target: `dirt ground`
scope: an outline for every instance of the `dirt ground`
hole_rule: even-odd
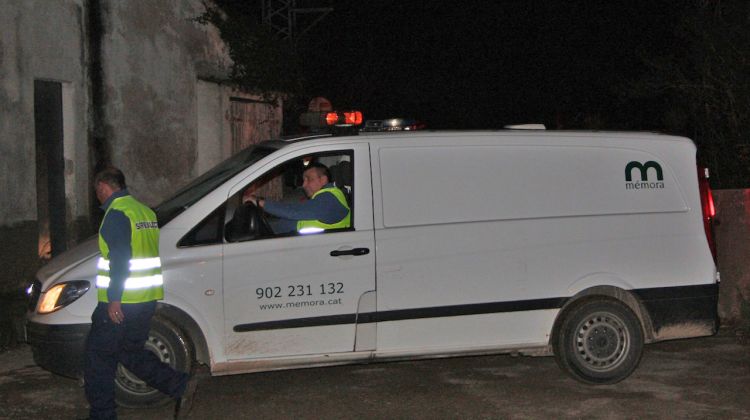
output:
[[[567,377],[550,357],[534,358],[502,355],[320,368],[218,377],[201,376],[191,417],[198,419],[259,418],[278,419],[361,418],[472,419],[496,418],[517,419],[555,418],[560,419],[630,419],[639,418],[720,419],[750,419],[750,346],[746,337],[723,329],[716,337],[665,342],[647,346],[639,367],[631,377],[619,384],[604,386],[583,385]],[[78,418],[87,416],[86,401],[78,381],[53,375],[34,366],[28,346],[22,345],[0,354],[0,419]],[[171,418],[172,406],[154,409],[119,409],[120,418],[145,420]]]

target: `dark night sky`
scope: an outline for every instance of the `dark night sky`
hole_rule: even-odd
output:
[[[671,27],[680,12],[678,2],[662,0],[642,1],[453,1],[383,1],[333,2],[335,10],[311,31],[303,44],[310,94],[329,97],[336,108],[353,107],[363,109],[366,118],[383,118],[393,116],[410,116],[426,121],[431,128],[501,128],[504,124],[542,122],[553,128],[576,128],[587,118],[597,116],[607,128],[659,129],[649,120],[650,108],[659,104],[623,102],[616,92],[629,81],[638,78],[644,70],[637,51],[646,50],[668,54],[673,40]]]

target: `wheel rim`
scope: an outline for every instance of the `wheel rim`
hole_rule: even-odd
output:
[[[576,329],[576,338],[575,343],[577,359],[589,369],[597,371],[607,371],[615,368],[621,364],[627,355],[630,345],[629,333],[623,321],[614,314],[607,312],[597,312],[590,315],[580,322]]]
[[[122,389],[134,394],[147,394],[159,392],[152,388],[120,364],[118,364],[116,379]],[[150,351],[156,355],[162,362],[174,367],[174,362],[171,349],[163,338],[152,333],[149,336],[144,346],[145,349]]]

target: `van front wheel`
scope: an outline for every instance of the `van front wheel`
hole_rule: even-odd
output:
[[[615,300],[593,300],[585,303],[575,308],[565,316],[553,345],[556,359],[561,368],[580,381],[591,384],[613,384],[627,378],[635,369],[639,363],[643,347],[643,333],[637,317],[627,306]]]
[[[180,329],[171,322],[162,318],[153,317],[151,327],[148,338],[145,344],[145,349],[154,353],[162,362],[167,364],[177,371],[189,372],[192,364],[192,351],[186,336]],[[118,364],[115,381],[116,402],[120,406],[130,408],[153,407],[163,405],[173,400],[168,396],[151,387],[121,365]]]

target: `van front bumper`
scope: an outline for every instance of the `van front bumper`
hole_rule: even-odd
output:
[[[77,324],[55,325],[27,322],[27,340],[32,349],[34,362],[44,369],[60,375],[75,378],[82,376],[85,352],[85,343],[91,324]]]

